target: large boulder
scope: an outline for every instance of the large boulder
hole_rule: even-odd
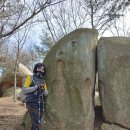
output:
[[[101,102],[103,113],[104,118],[109,122],[121,125],[122,126],[124,126],[124,128],[128,128],[130,129],[130,82],[130,38],[120,37],[111,37],[107,38],[101,38],[99,41],[97,52],[98,52],[98,64],[99,84],[99,90],[100,94]]]
[[[2,94],[3,92],[2,97],[8,96],[12,96],[12,95],[14,92],[14,87],[8,88],[8,89],[5,87],[2,88]],[[21,88],[19,87],[17,87],[16,92],[16,94],[19,94],[21,90]]]
[[[54,45],[46,57],[44,61],[44,62],[47,67],[47,78],[46,78],[49,89],[49,95],[47,101],[47,112],[45,128],[47,130],[93,130],[94,118],[94,95],[95,73],[95,55],[97,42],[98,38],[98,34],[96,30],[90,29],[78,29],[69,34],[60,40],[59,41],[56,45]]]
[[[32,75],[32,73],[26,66],[21,63],[19,63],[18,66],[18,75],[24,77],[28,75]]]
[[[4,95],[7,95],[6,91],[7,92],[11,88],[14,86],[14,76],[13,72],[8,70],[7,68],[1,77],[0,80],[0,97]],[[18,66],[17,80],[17,84],[16,85],[20,87],[22,87],[22,83],[23,77],[27,76],[28,75],[32,75],[32,72],[22,64],[20,62]],[[9,95],[13,92],[11,91],[10,91]],[[6,94],[4,94],[5,92]]]

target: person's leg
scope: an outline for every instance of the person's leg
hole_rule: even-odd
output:
[[[30,115],[32,120],[32,126],[31,130],[39,130],[39,117],[38,112],[34,112],[29,110]]]
[[[39,130],[40,120],[41,118],[39,114],[39,107],[38,103],[37,103],[31,102],[33,103],[27,103],[27,108],[30,115],[31,116],[32,124],[31,130]]]

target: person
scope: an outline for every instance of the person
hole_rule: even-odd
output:
[[[39,130],[39,128],[41,121],[44,110],[44,99],[48,94],[47,85],[44,79],[44,77],[46,73],[46,69],[45,65],[41,63],[37,63],[34,67],[33,74],[32,76],[27,76],[24,83],[22,90],[23,92],[26,96],[25,100],[26,104],[26,108],[27,108],[30,115],[31,116],[32,124],[31,130]]]

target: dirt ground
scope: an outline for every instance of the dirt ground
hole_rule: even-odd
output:
[[[16,102],[13,101],[13,97],[2,97],[4,98],[0,98],[0,130],[15,130],[18,128],[14,126],[18,126],[22,123],[23,115],[25,114],[26,110],[26,106],[21,103],[21,102],[17,100]],[[96,113],[96,117],[94,125],[95,125],[94,130],[100,130],[101,128],[100,129],[101,124],[103,121],[102,113],[100,107],[98,107],[95,109]],[[20,127],[19,130],[21,130]]]
[[[2,97],[4,98],[0,98],[0,130],[14,130],[14,127],[19,124],[20,124],[26,111],[26,109],[25,105],[24,105],[19,101],[14,102],[13,99],[13,97]]]

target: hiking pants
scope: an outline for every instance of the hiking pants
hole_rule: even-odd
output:
[[[43,103],[35,102],[30,102],[25,104],[27,105],[26,106],[31,117],[32,125],[31,130],[39,130],[40,125],[42,116],[43,114]],[[40,107],[40,111],[39,109]]]

